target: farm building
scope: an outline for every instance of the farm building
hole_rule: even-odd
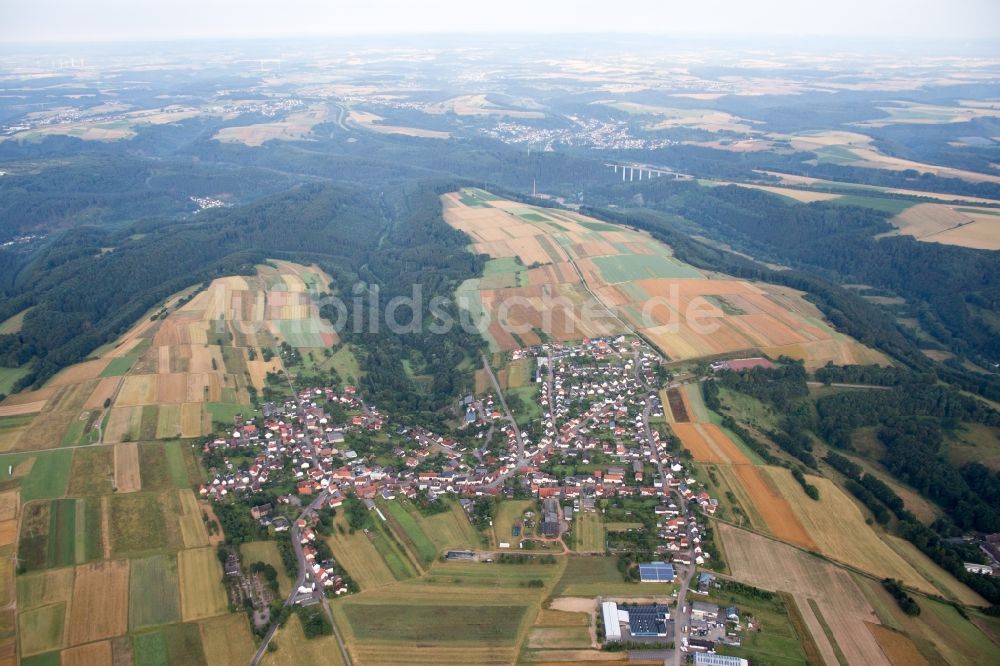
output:
[[[711,653],[695,653],[693,663],[697,666],[749,666],[748,660],[734,656],[722,655]]]
[[[640,578],[641,582],[660,582],[669,583],[673,581],[675,577],[674,569],[672,564],[656,561],[658,562],[640,563],[639,566]]]
[[[605,631],[606,642],[621,641],[622,637],[620,625],[621,620],[616,602],[604,602],[602,605],[602,614]],[[627,620],[627,612],[626,615],[626,622]]]
[[[668,635],[667,622],[670,618],[669,607],[662,604],[628,606],[627,610],[619,607],[616,602],[603,602],[602,607],[602,615],[604,623],[606,641],[622,641],[622,625],[626,625],[629,637],[641,638],[662,637]]]
[[[993,575],[993,568],[988,565],[975,563],[965,562],[964,567],[967,572],[975,574],[988,575]]]

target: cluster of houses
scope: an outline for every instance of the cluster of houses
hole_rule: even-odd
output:
[[[719,505],[687,475],[681,462],[668,451],[662,436],[648,421],[664,416],[656,379],[657,357],[640,341],[620,337],[588,340],[578,344],[544,344],[515,352],[516,357],[535,357],[541,420],[532,430],[539,441],[519,437],[497,409],[492,396],[467,398],[461,402],[484,440],[501,432],[501,452],[474,443],[476,437],[445,436],[419,426],[393,428],[377,408],[362,401],[355,388],[308,388],[282,403],[266,403],[257,421],[236,417],[232,431],[205,443],[204,453],[221,453],[225,464],[199,491],[203,497],[220,501],[230,493],[249,496],[267,487],[270,481],[294,479],[295,494],[303,498],[325,492],[328,506],[339,507],[350,494],[368,500],[451,494],[467,497],[501,494],[504,480],[518,473],[521,485],[543,501],[550,499],[579,511],[594,511],[600,498],[623,496],[657,497],[657,529],[662,541],[661,553],[680,563],[702,564],[708,556],[701,548],[702,528],[693,512],[681,510],[682,503],[698,504],[709,515]],[[348,442],[352,432],[382,433],[394,443],[393,457],[402,464],[383,466],[371,455],[353,450]],[[552,462],[569,462],[585,466],[589,471],[562,477],[544,470]],[[335,423],[327,405],[340,405],[348,416]],[[288,526],[267,515],[253,516],[280,531]],[[244,463],[236,465],[227,458],[229,454]],[[598,466],[589,464],[598,457],[605,462]],[[548,526],[554,536],[560,531]]]
[[[297,524],[303,555],[307,565],[312,571],[312,580],[338,596],[348,591],[347,584],[333,561],[319,561],[318,552],[314,545],[317,538],[314,521],[311,525],[306,518],[298,518]],[[314,515],[313,521],[317,520]]]

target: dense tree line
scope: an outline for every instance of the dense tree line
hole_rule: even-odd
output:
[[[813,374],[816,380],[828,385],[836,383],[894,387],[906,384],[932,384],[937,380],[934,372],[914,372],[906,368],[895,366],[865,365],[850,365],[838,366],[830,362],[828,364],[815,370]]]
[[[914,598],[907,594],[900,581],[890,578],[882,579],[882,586],[896,601],[899,606],[907,615],[916,616],[920,614],[921,610]]]
[[[723,387],[746,394],[761,401],[771,403],[780,410],[786,409],[792,401],[808,395],[807,378],[805,369],[801,362],[783,358],[782,365],[772,368],[757,367],[740,371],[725,370],[716,374],[717,380]]]

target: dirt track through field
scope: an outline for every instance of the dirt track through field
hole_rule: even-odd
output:
[[[718,528],[733,578],[764,589],[789,592],[795,596],[797,607],[804,609],[809,608],[809,600],[813,601],[830,629],[837,644],[850,664],[890,665],[865,623],[880,623],[875,613],[854,581],[848,573],[834,565],[773,540],[724,524],[719,524]],[[802,610],[812,633],[817,626],[809,620],[809,614]],[[822,630],[816,640],[823,652]]]

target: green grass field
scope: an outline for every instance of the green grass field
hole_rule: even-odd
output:
[[[331,358],[332,366],[337,372],[343,382],[347,383],[351,381],[356,381],[364,375],[359,362],[349,345],[345,344],[339,347],[333,354]]]
[[[458,502],[452,499],[438,499],[448,503],[449,507],[448,511],[428,516],[424,516],[417,513],[416,518],[424,531],[434,543],[439,552],[447,548],[469,548],[473,549],[481,547],[483,539],[471,523]]]
[[[180,621],[180,607],[176,560],[173,555],[161,554],[131,561],[129,588],[129,629],[134,631],[148,627],[174,623]]]
[[[661,255],[643,255],[623,254],[619,255],[592,258],[605,280],[610,283],[616,283],[653,278],[702,278],[703,275],[691,267]]]
[[[133,666],[170,666],[165,638],[160,630],[132,635]]]
[[[645,595],[670,595],[675,588],[674,584],[654,583],[627,583],[617,568],[617,560],[613,557],[584,557],[575,556],[567,558],[567,565],[553,591],[551,596],[582,596],[586,597],[620,595],[638,596]]]
[[[709,601],[724,606],[736,606],[744,617],[749,613],[754,619],[754,624],[758,629],[745,635],[740,648],[719,648],[719,653],[739,656],[747,659],[752,663],[783,665],[806,665],[806,656],[801,646],[802,640],[797,634],[784,602],[779,595],[774,595],[771,600],[763,600],[727,591],[719,591],[717,596],[710,596]]]
[[[256,562],[263,562],[274,567],[276,571],[279,589],[279,593],[283,598],[291,592],[292,581],[288,576],[278,550],[277,541],[257,541],[240,544],[240,551],[244,565],[248,566]]]
[[[53,500],[50,506],[50,524],[48,538],[48,555],[47,559],[49,567],[60,567],[74,564],[76,560],[76,541],[77,501],[73,499]]]
[[[21,496],[24,502],[40,499],[49,499],[61,497],[65,494],[70,473],[73,449],[53,449],[37,452],[0,455],[0,482],[12,478],[8,473],[8,467],[16,467],[34,457],[30,472],[20,480]]]
[[[15,368],[0,368],[0,393],[6,394],[10,394],[15,383],[22,377],[28,373],[29,369],[28,365]]]
[[[391,533],[389,526],[376,515],[372,520],[373,528],[371,532],[376,536],[372,542],[376,550],[382,558],[396,580],[404,580],[415,577],[419,574],[415,566]]]
[[[508,500],[500,503],[494,522],[493,527],[495,538],[495,545],[503,542],[507,542],[516,545],[520,537],[514,537],[512,533],[513,523],[521,521],[524,512],[529,510],[537,511],[536,502],[532,500]]]
[[[137,359],[137,355],[130,355],[112,359],[100,374],[100,377],[109,377],[125,375],[131,368]]]
[[[438,550],[433,542],[422,529],[417,520],[399,501],[390,501],[381,505],[382,511],[386,513],[392,527],[397,536],[420,561],[421,566],[425,568],[437,558]]]
[[[349,622],[353,633],[358,639],[391,642],[439,642],[473,644],[508,644],[515,640],[527,606],[505,605],[496,606],[443,604],[439,605],[422,604],[418,605],[380,603],[376,604],[353,603],[347,600],[342,608]]]
[[[575,550],[590,552],[605,550],[606,532],[601,516],[597,513],[587,512],[580,512],[575,515],[573,523],[573,539]]]
[[[234,422],[235,416],[247,413],[249,409],[246,405],[232,404],[220,402],[211,402],[204,405],[210,414],[213,422],[217,422],[224,423],[228,426]]]

